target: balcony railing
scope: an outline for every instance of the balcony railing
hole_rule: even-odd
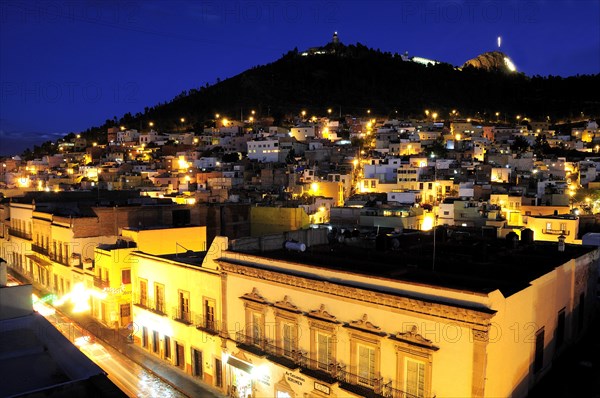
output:
[[[110,285],[110,283],[108,279],[106,279],[106,280],[99,277],[94,276],[93,279],[93,283],[95,287],[101,289],[108,288]]]
[[[48,249],[43,247],[35,244],[31,244],[31,251],[33,251],[33,252],[47,256],[49,255],[49,253]]]
[[[139,294],[135,294],[132,299],[133,300],[133,304],[137,306],[153,312],[159,315],[167,316],[166,305],[164,301],[156,301],[155,299],[151,299],[147,296],[140,296]]]
[[[357,373],[347,369],[346,365],[333,361],[326,363],[310,358],[308,354],[296,349],[295,344],[291,344],[293,348],[284,349],[282,345],[263,337],[259,336],[248,335],[243,330],[236,332],[236,341],[250,351],[256,354],[268,354],[282,359],[282,363],[289,367],[294,364],[304,369],[303,372],[324,381],[329,382],[339,381],[342,388],[356,393],[360,395],[376,396],[380,396],[388,398],[418,398],[401,390],[392,387],[392,380],[384,385],[383,378],[378,375],[366,375]]]
[[[138,293],[138,294],[133,295],[133,304],[139,307],[141,307],[147,309],[148,309],[148,303],[149,301],[147,296],[146,295],[142,296]]]
[[[388,398],[418,398],[418,397],[414,395],[398,389],[392,387],[392,381],[389,382],[382,385],[381,394],[383,397]]]
[[[353,373],[352,371],[348,371],[345,366],[338,366],[337,372],[335,376],[341,383],[346,383],[352,385],[360,386],[367,389],[374,391],[376,393],[380,393],[382,389],[383,382],[383,378],[375,375],[368,375]]]
[[[552,235],[560,235],[569,236],[570,232],[569,230],[560,230],[548,229],[544,229],[541,231],[545,234]]]
[[[70,266],[68,256],[62,255],[54,252],[50,252],[49,255],[50,259],[56,262],[66,266]]]
[[[9,228],[8,230],[10,235],[16,237],[23,238],[21,239],[31,240],[32,238],[32,234],[13,228]]]
[[[203,313],[194,317],[194,323],[197,328],[205,331],[212,334],[218,334],[221,329],[220,325],[216,320],[212,319],[208,319]]]
[[[291,347],[285,348],[280,344],[279,346],[274,342],[268,342],[265,344],[265,348],[268,353],[275,356],[289,359],[295,362],[299,363],[299,357],[298,352],[295,348],[295,344],[291,344]]]
[[[184,311],[182,308],[178,307],[174,307],[172,313],[173,314],[172,318],[176,321],[183,323],[187,325],[191,325],[192,323],[192,312],[190,311]]]
[[[270,341],[262,336],[258,334],[257,335],[245,334],[244,331],[237,331],[236,334],[236,341],[239,343],[255,347],[266,353],[266,347],[269,345]]]

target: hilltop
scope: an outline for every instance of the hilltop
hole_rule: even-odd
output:
[[[322,114],[331,107],[336,115],[343,114],[364,115],[367,109],[371,109],[374,115],[386,116],[397,112],[400,117],[422,117],[425,108],[432,108],[443,114],[458,108],[462,115],[477,115],[485,119],[497,112],[507,115],[520,114],[533,118],[550,116],[554,119],[574,119],[582,112],[593,117],[600,107],[600,97],[591,87],[600,87],[600,74],[568,77],[542,77],[477,68],[467,64],[460,69],[446,63],[424,65],[409,61],[400,55],[369,48],[361,44],[349,45],[332,42],[322,47],[314,48],[302,53],[294,49],[272,63],[255,67],[218,83],[184,91],[169,102],[145,108],[144,112],[133,115],[128,113],[118,120],[107,120],[103,125],[92,127],[83,133],[84,137],[102,141],[107,128],[117,125],[132,128],[146,127],[151,120],[157,130],[164,131],[183,129],[201,131],[204,127],[213,125],[215,113],[235,119],[255,108],[259,116],[272,116],[277,124],[305,108],[309,113]],[[186,119],[184,124],[179,123],[181,118]]]

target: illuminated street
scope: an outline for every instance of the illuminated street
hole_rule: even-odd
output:
[[[84,333],[76,323],[65,315],[57,311],[51,306],[39,300],[34,295],[34,309],[45,317],[84,353],[107,373],[110,380],[128,395],[134,397],[158,397],[162,398],[185,397],[184,395],[136,363],[103,342]],[[8,275],[9,286],[19,284],[18,280]]]

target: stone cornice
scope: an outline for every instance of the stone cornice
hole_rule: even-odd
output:
[[[252,266],[233,263],[221,258],[217,260],[223,271],[229,273],[297,288],[307,291],[317,292],[333,296],[341,297],[353,300],[366,302],[371,304],[448,320],[461,323],[470,327],[477,325],[485,328],[490,324],[490,320],[496,312],[488,309],[473,309],[447,303],[432,302],[421,299],[406,297],[378,291],[368,290],[364,288],[343,285],[326,281],[316,280],[300,276],[286,274],[286,273],[258,268]]]

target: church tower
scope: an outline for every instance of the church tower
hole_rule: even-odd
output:
[[[332,44],[337,45],[339,44],[339,39],[337,31],[335,32],[334,32],[332,40]]]

